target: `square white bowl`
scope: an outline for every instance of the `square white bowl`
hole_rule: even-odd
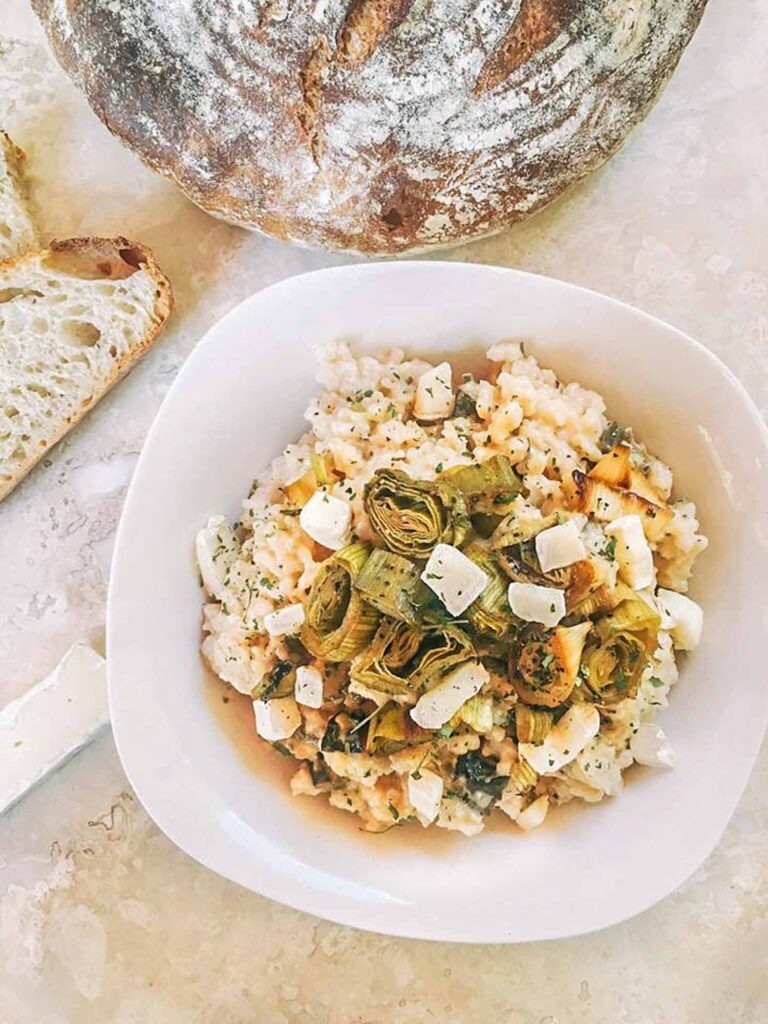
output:
[[[681,332],[618,302],[567,284],[515,271],[460,263],[406,262],[342,267],[288,279],[247,299],[214,327],[189,357],[156,418],[130,488],[116,543],[108,610],[108,661],[110,705],[117,746],[130,782],[158,826],[187,853],[217,872],[273,899],[338,922],[393,935],[472,942],[510,942],[570,936],[616,923],[656,903],[686,879],[709,854],[731,816],[747,780],[768,720],[764,649],[768,635],[768,439],[765,426],[740,384],[716,358]],[[199,652],[202,599],[193,558],[194,533],[218,511],[237,519],[241,500],[262,468],[303,431],[302,411],[315,391],[313,346],[339,337],[370,353],[394,345],[468,365],[493,341],[523,337],[542,364],[603,394],[614,417],[627,425],[675,470],[676,493],[693,497],[711,546],[698,563],[692,594],[706,609],[702,646],[687,659],[662,721],[677,750],[679,765],[673,772],[631,768],[624,793],[599,805],[572,804],[553,813],[542,828],[528,834],[498,824],[472,839],[409,827],[374,836],[360,832],[341,811],[316,812],[317,801],[292,798],[269,753],[250,769],[213,713]]]

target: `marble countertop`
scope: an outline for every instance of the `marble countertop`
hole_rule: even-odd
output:
[[[765,748],[738,809],[715,853],[678,892],[638,918],[592,936],[530,946],[479,948],[420,943],[360,933],[295,912],[236,887],[192,862],[158,832],[129,790],[110,735],[105,735],[0,821],[0,1017],[5,1024],[48,1022],[330,1024],[410,1024],[416,1022],[518,1024],[764,1024],[768,1019],[768,797],[768,755]],[[121,505],[143,438],[178,368],[206,329],[248,293],[287,276],[346,260],[296,249],[215,222],[150,172],[110,137],[54,64],[25,0],[4,0],[0,12],[0,123],[28,153],[34,195],[46,236],[125,233],[149,244],[174,283],[178,307],[172,325],[141,364],[0,507],[0,705],[43,677],[76,639],[102,646],[109,559]],[[768,8],[763,0],[712,3],[662,100],[613,161],[541,215],[493,238],[441,254],[445,258],[520,267],[586,285],[644,308],[699,338],[738,374],[765,415],[768,410],[768,134],[764,123],[768,100]]]

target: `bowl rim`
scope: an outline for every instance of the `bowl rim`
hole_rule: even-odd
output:
[[[729,383],[750,421],[768,462],[768,426],[740,379],[718,356],[690,335],[655,316],[604,293],[560,279],[515,268],[460,261],[440,260],[377,260],[329,267],[292,275],[249,294],[213,323],[189,352],[148,429],[127,493],[117,530],[111,565],[107,604],[107,668],[109,708],[118,755],[131,787],[153,822],[182,851],[207,868],[245,888],[294,909],[342,925],[394,937],[467,944],[515,944],[519,942],[544,941],[595,932],[633,918],[663,900],[688,879],[706,861],[721,838],[747,786],[762,740],[757,741],[754,756],[740,774],[737,795],[718,833],[696,853],[695,863],[670,874],[658,891],[603,914],[602,918],[576,930],[572,928],[522,939],[504,937],[498,929],[487,935],[467,937],[447,935],[443,923],[430,921],[417,927],[406,917],[400,925],[389,922],[383,927],[361,921],[361,914],[343,898],[333,901],[307,886],[301,890],[301,896],[275,891],[275,886],[268,884],[261,890],[232,867],[219,863],[179,833],[141,777],[141,765],[123,734],[120,713],[114,714],[119,702],[116,672],[111,655],[116,627],[116,604],[124,550],[144,466],[156,436],[163,430],[171,396],[184,387],[187,379],[195,372],[197,363],[248,305],[257,303],[267,293],[273,296],[296,287],[297,280],[336,279],[361,276],[421,273],[473,274],[515,277],[524,284],[528,280],[544,281],[558,289],[591,297],[669,334],[707,363]],[[764,737],[768,723],[768,702],[763,709],[760,735]]]

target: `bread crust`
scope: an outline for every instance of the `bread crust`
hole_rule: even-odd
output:
[[[103,122],[151,167],[176,183],[193,201],[219,218],[301,245],[373,255],[425,250],[486,235],[539,210],[613,154],[656,99],[698,23],[708,0],[494,0],[415,4],[410,0],[253,0],[251,7],[198,0],[182,9],[166,0],[89,0],[88,4],[32,0],[60,62],[84,91]]]
[[[92,394],[75,415],[64,418],[57,424],[51,423],[45,448],[31,451],[27,458],[14,467],[13,477],[8,481],[0,480],[0,500],[6,497],[59,440],[63,438],[83,417],[135,364],[155,341],[172,311],[173,295],[170,283],[156,262],[150,249],[140,244],[119,236],[114,238],[86,237],[52,241],[46,250],[32,252],[0,263],[0,290],[10,285],[7,276],[16,272],[23,274],[25,265],[44,264],[50,260],[52,269],[81,278],[122,280],[141,270],[147,271],[155,286],[155,302],[149,327],[138,343],[116,360],[109,375],[95,386]]]

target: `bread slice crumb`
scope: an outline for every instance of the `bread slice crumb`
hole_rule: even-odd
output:
[[[7,495],[52,446],[135,364],[155,339],[170,314],[173,302],[170,284],[146,247],[121,237],[109,239],[92,237],[53,242],[47,250],[33,252],[0,264],[0,500]]]

